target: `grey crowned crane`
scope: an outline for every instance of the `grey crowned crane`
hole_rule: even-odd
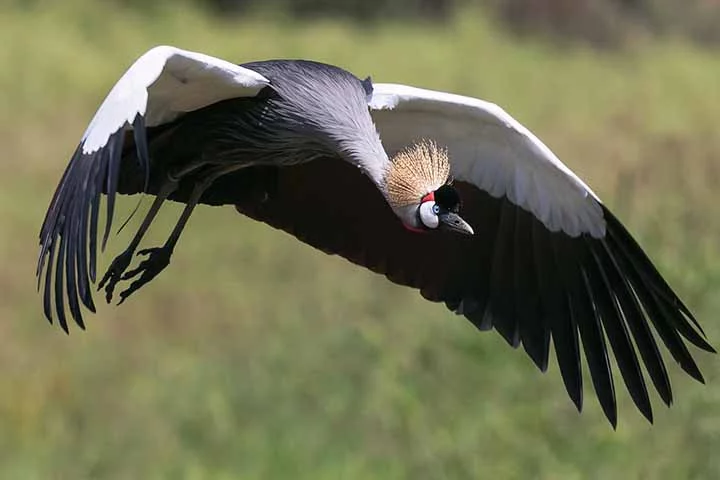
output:
[[[547,370],[551,339],[564,384],[578,411],[583,407],[582,350],[602,409],[614,428],[618,414],[609,350],[638,409],[652,422],[652,410],[641,361],[664,404],[673,403],[671,383],[655,337],[659,337],[675,361],[693,378],[704,381],[686,343],[713,352],[694,316],[668,285],[630,234],[592,191],[534,135],[496,105],[478,99],[395,84],[373,84],[335,66],[303,60],[270,60],[237,65],[201,54],[164,46],[151,49],[136,61],[111,90],[85,132],[55,192],[41,230],[37,274],[47,318],[68,331],[67,311],[83,329],[82,307],[95,312],[91,288],[96,282],[97,239],[106,247],[117,194],[152,194],[154,201],[129,246],[116,257],[99,283],[110,302],[118,281],[131,282],[119,295],[121,302],[166,267],[189,217],[197,204],[233,205],[240,213],[287,232],[310,245],[386,276],[392,282],[418,289],[424,297],[468,318],[479,330],[495,329],[513,347],[521,346],[541,371]],[[144,234],[166,199],[186,204],[164,246],[137,251]],[[103,194],[106,213],[104,231],[97,232]],[[128,269],[135,253],[145,256],[136,268]]]

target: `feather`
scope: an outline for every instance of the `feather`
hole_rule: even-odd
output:
[[[393,157],[386,179],[387,194],[389,203],[395,208],[419,204],[422,197],[448,183],[450,169],[447,151],[439,147],[435,142],[423,140],[401,151]]]

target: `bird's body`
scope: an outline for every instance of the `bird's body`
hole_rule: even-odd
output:
[[[321,156],[333,155],[351,158],[359,151],[365,153],[367,149],[360,149],[357,144],[374,147],[374,151],[367,152],[385,154],[371,120],[367,106],[367,93],[358,79],[342,69],[315,62],[290,60],[257,62],[245,65],[269,79],[274,86],[255,97],[229,99],[183,115],[170,127],[174,132],[165,135],[167,152],[158,151],[156,158],[185,165],[190,161],[206,162],[210,165],[232,164],[281,166],[310,161]],[[178,155],[193,156],[192,160],[184,159]]]
[[[274,86],[253,97],[231,98],[188,113],[168,124],[148,129],[147,138],[152,160],[150,192],[157,193],[169,172],[186,169],[190,165],[199,164],[199,168],[184,175],[184,185],[192,184],[209,168],[234,165],[240,168],[255,167],[281,167],[308,162],[320,158],[333,157],[363,168],[364,157],[375,155],[366,162],[375,182],[383,182],[388,161],[367,108],[368,91],[360,80],[345,70],[321,63],[301,60],[271,60],[244,64],[272,82]],[[135,145],[126,143],[119,187],[122,193],[142,193],[144,188],[144,172],[136,158]],[[384,159],[383,163],[374,162],[374,158]]]
[[[634,402],[648,419],[652,419],[650,400],[636,349],[664,403],[673,402],[669,379],[650,325],[682,368],[699,381],[703,379],[684,341],[712,352],[692,314],[670,288],[635,241],[599,198],[529,131],[495,105],[477,99],[392,84],[374,84],[335,66],[300,60],[275,60],[233,65],[213,57],[161,46],[142,56],[117,83],[91,123],[56,192],[41,231],[40,278],[45,268],[44,312],[67,329],[65,300],[75,321],[83,327],[81,304],[94,311],[90,285],[95,282],[97,228],[101,193],[107,196],[108,217],[103,244],[110,230],[116,193],[150,193],[156,198],[129,247],[113,261],[101,282],[109,302],[118,281],[133,280],[121,301],[165,268],[193,209],[199,203],[234,206],[240,213],[285,231],[315,247],[382,274],[394,282],[416,288],[429,300],[442,302],[482,330],[495,329],[514,347],[521,345],[541,370],[547,369],[551,339],[567,390],[579,410],[583,404],[580,351],[584,350],[593,383],[605,415],[616,424],[616,403],[608,350],[609,344]],[[166,198],[187,205],[164,246],[144,251],[148,256],[135,270],[126,271],[148,226]]]

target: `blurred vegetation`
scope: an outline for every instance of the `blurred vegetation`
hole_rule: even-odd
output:
[[[540,36],[559,44],[578,42],[602,48],[624,48],[634,44],[641,37],[681,37],[703,46],[717,46],[720,41],[720,1],[714,0],[451,0],[192,0],[195,4],[222,16],[239,16],[253,13],[264,12],[276,17],[281,15],[298,20],[315,20],[319,18],[337,18],[364,23],[392,19],[431,22],[437,24],[445,24],[469,7],[483,8],[510,31],[520,35]],[[142,0],[114,0],[121,4],[130,5],[142,10],[155,9],[159,3]]]
[[[622,48],[633,44],[640,37],[680,37],[703,46],[717,46],[720,41],[720,3],[716,0],[498,0],[489,0],[496,15],[511,31],[521,34],[541,35],[559,42],[577,41],[600,47]]]
[[[440,27],[414,26],[389,18],[369,30],[338,19],[296,23],[264,16],[221,20],[190,5],[157,6],[153,13],[90,0],[19,3],[5,1],[0,8],[0,138],[4,155],[0,171],[0,479],[241,478],[350,479],[385,478],[609,478],[720,478],[720,364],[715,356],[699,355],[708,386],[694,384],[669,360],[677,404],[666,410],[655,396],[656,426],[647,425],[620,387],[620,423],[616,433],[605,422],[586,376],[586,410],[578,416],[566,395],[555,364],[542,376],[521,352],[512,351],[495,333],[480,334],[467,322],[374,275],[317,252],[276,231],[238,216],[232,208],[204,208],[194,214],[169,270],[121,308],[101,306],[84,333],[76,331],[68,337],[44,321],[33,277],[38,229],[57,182],[90,117],[114,81],[139,54],[154,44],[174,44],[239,62],[274,57],[305,57],[339,64],[362,76],[479,96],[501,104],[548,143],[618,213],[698,317],[715,347],[720,343],[720,206],[717,187],[720,183],[720,59],[681,40],[644,41],[622,55],[583,48],[564,49],[510,36],[473,8]],[[165,238],[180,211],[171,205],[151,232],[155,244]],[[132,227],[112,241],[104,265],[125,245]],[[128,213],[138,200],[131,197],[120,206]]]

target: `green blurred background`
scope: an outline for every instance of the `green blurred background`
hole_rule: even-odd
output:
[[[720,363],[715,356],[699,354],[707,386],[688,380],[670,360],[677,404],[667,410],[655,395],[656,425],[647,425],[621,388],[619,426],[615,433],[603,418],[586,375],[585,410],[579,416],[564,391],[556,365],[542,376],[521,351],[512,351],[496,333],[480,334],[466,321],[377,276],[317,252],[286,235],[237,215],[232,208],[201,208],[192,219],[169,269],[120,308],[101,306],[84,333],[76,329],[68,337],[44,320],[34,278],[38,230],[55,186],[88,121],[111,85],[137,56],[155,44],[172,44],[238,62],[276,57],[304,57],[338,64],[362,76],[473,95],[499,103],[536,133],[618,213],[698,317],[715,347],[720,346],[720,125],[720,59],[716,49],[720,18],[718,2],[558,0],[353,2],[223,1],[196,3],[85,0],[41,1],[0,0],[0,263],[0,479],[241,479],[688,478],[720,478]],[[180,211],[176,205],[165,208],[148,244],[162,242]],[[132,228],[112,240],[101,268],[124,247]],[[128,214],[138,200],[130,198],[120,205]]]

